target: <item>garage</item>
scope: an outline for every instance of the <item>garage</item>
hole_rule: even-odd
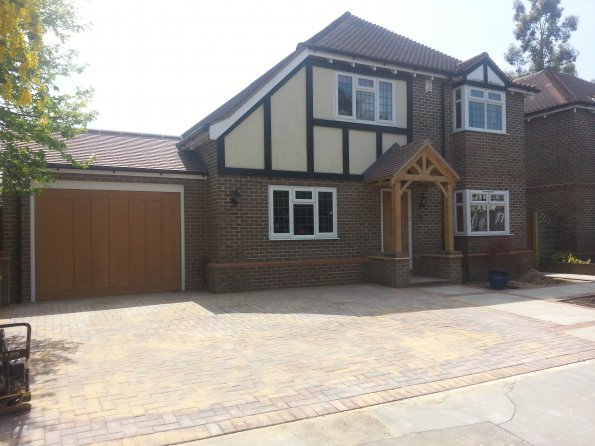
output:
[[[34,276],[36,300],[43,300],[172,291],[180,291],[182,282],[182,247],[181,206],[182,192],[154,190],[111,190],[107,189],[57,188],[46,189],[34,198]]]

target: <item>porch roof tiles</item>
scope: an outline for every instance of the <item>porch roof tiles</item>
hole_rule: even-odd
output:
[[[397,172],[420,150],[428,143],[424,140],[419,140],[402,146],[396,143],[392,146],[367,169],[363,174],[364,182],[371,182],[380,181],[391,177]]]

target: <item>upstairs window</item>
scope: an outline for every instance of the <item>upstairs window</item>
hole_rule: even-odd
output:
[[[509,234],[509,191],[460,190],[455,192],[455,234],[462,235],[505,235]]]
[[[357,75],[341,73],[337,74],[336,105],[336,114],[339,119],[352,119],[358,121],[370,123],[389,124],[396,123],[394,106],[395,102],[395,91],[394,82],[387,80]]]
[[[500,133],[505,133],[505,93],[502,91],[494,91],[468,86],[463,86],[454,90],[454,130],[471,130]]]
[[[269,186],[269,235],[271,239],[299,239],[336,238],[337,234],[336,205],[336,188],[314,188],[283,186]]]

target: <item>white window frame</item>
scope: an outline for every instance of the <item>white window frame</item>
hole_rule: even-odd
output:
[[[452,93],[453,103],[453,131],[458,132],[466,130],[491,133],[506,134],[506,91],[490,89],[468,85],[463,85],[453,89]],[[473,127],[469,126],[469,101],[478,102],[485,104],[484,111],[485,117],[484,122],[485,128]],[[502,106],[502,130],[487,129],[487,104],[498,105]],[[461,128],[456,127],[456,103],[461,102]],[[471,97],[470,90],[477,90],[484,92],[484,98]],[[498,94],[503,98],[500,101],[489,99],[489,93]],[[455,95],[458,89],[461,93],[461,98],[458,102]]]
[[[487,236],[510,235],[510,218],[509,191],[497,190],[487,190],[465,189],[455,191],[454,202],[454,234],[462,236]],[[488,208],[488,226],[489,224],[489,205],[504,205],[505,209],[504,221],[505,225],[505,231],[499,231],[471,231],[471,205],[486,205]],[[463,231],[458,231],[457,207],[463,207]],[[472,194],[487,194],[487,201],[472,201]],[[504,201],[491,201],[491,194],[500,194],[504,195]],[[463,199],[461,203],[457,203],[457,194],[462,194]]]
[[[334,101],[335,119],[338,120],[369,124],[391,126],[396,126],[397,119],[396,114],[397,109],[396,104],[397,100],[396,95],[396,84],[394,80],[345,72],[336,72],[334,91]],[[352,116],[339,115],[338,89],[339,83],[339,76],[350,77],[352,82]],[[357,108],[357,90],[374,93],[375,99],[375,117],[374,121],[359,119],[356,118]],[[380,88],[380,82],[391,84],[392,94],[392,120],[380,120],[380,106],[379,102]],[[374,83],[374,87],[362,87],[358,86],[358,79],[372,80]]]
[[[272,240],[292,240],[333,239],[337,239],[337,193],[336,188],[328,187],[313,187],[293,186],[269,185],[269,238]],[[289,233],[274,233],[273,191],[289,191]],[[294,204],[312,204],[314,209],[314,235],[294,235]],[[331,192],[333,196],[333,232],[319,232],[318,203],[318,192]],[[300,191],[305,191],[312,192],[312,199],[296,199],[296,192]]]

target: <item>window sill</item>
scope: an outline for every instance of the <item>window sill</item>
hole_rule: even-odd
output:
[[[364,120],[337,115],[335,115],[335,120],[342,122],[358,124],[363,124],[379,126],[392,127],[396,127],[396,121],[372,121]]]
[[[296,240],[294,241],[313,240],[337,240],[340,238],[337,236],[325,236],[321,237],[311,236],[298,236],[278,237],[280,236],[273,237],[269,236],[269,240],[274,241],[289,241]]]
[[[461,133],[465,131],[468,131],[480,133],[487,133],[501,135],[508,135],[508,133],[504,131],[499,131],[483,129],[469,128],[463,128],[461,129],[453,129],[453,133]]]
[[[457,237],[505,237],[514,236],[514,234],[510,233],[494,233],[464,234],[460,234],[455,233],[454,236]]]

